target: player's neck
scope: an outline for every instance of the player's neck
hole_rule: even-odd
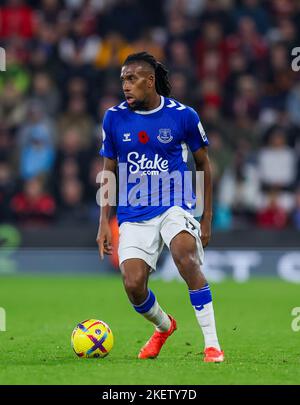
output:
[[[154,94],[150,96],[148,102],[145,106],[144,110],[147,111],[153,110],[159,107],[161,102],[161,98],[159,94],[155,93]]]

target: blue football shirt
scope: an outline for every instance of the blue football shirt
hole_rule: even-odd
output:
[[[172,206],[176,205],[190,211],[195,203],[195,197],[193,193],[191,177],[186,175],[188,171],[187,162],[188,146],[192,153],[209,144],[208,140],[197,113],[190,107],[186,106],[175,100],[161,96],[161,103],[156,109],[149,111],[132,111],[125,102],[111,108],[106,111],[103,121],[103,143],[100,153],[104,157],[118,160],[118,168],[119,186],[117,216],[119,224],[128,221],[133,223],[150,219],[162,213]]]

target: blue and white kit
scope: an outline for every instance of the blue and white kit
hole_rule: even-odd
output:
[[[175,100],[161,96],[161,103],[156,109],[148,111],[132,111],[128,106],[126,101],[107,110],[103,122],[103,144],[100,153],[104,157],[118,160],[119,192],[117,215],[120,228],[119,257],[121,263],[124,259],[141,257],[155,270],[156,262],[164,242],[169,246],[170,242],[175,235],[183,230],[187,231],[195,237],[199,246],[202,263],[203,250],[199,236],[200,228],[199,224],[193,217],[190,212],[195,202],[191,179],[183,174],[188,171],[187,162],[188,146],[192,153],[209,144],[208,140],[197,113],[191,108],[182,104]],[[162,176],[171,173],[177,173],[173,180],[169,184],[169,189],[162,188],[162,182],[153,182],[156,176]],[[136,189],[137,180],[130,182],[129,179],[136,179],[138,176],[140,181],[145,181],[143,190],[146,190],[141,200],[132,199]],[[171,216],[167,214],[176,212],[177,221]],[[176,187],[177,180],[182,182],[182,187]],[[156,226],[148,226],[154,221]],[[140,235],[144,228],[144,237]],[[165,195],[169,196],[166,200]]]

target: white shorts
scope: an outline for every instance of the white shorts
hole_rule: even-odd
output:
[[[119,264],[128,259],[139,258],[143,260],[150,266],[152,270],[155,270],[157,261],[163,249],[164,243],[170,248],[171,240],[179,233],[183,231],[189,232],[196,240],[200,264],[203,264],[204,253],[200,237],[201,233],[199,222],[189,213],[180,207],[174,206],[163,213],[149,220],[137,222],[123,222],[119,229],[119,246],[118,250],[119,260]]]

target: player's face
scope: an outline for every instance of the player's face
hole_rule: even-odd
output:
[[[149,95],[153,91],[154,81],[154,74],[151,69],[142,64],[133,63],[128,65],[123,66],[121,72],[121,79],[123,91],[127,102],[130,108],[134,110],[145,109],[147,106],[147,102]]]

